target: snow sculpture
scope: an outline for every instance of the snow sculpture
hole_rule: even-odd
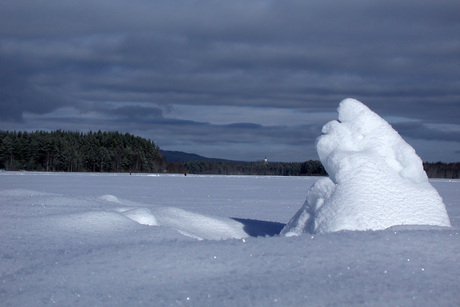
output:
[[[327,123],[322,130],[323,134],[318,138],[316,147],[320,159],[330,177],[318,180],[307,193],[307,198],[303,206],[288,223],[281,233],[287,236],[296,235],[305,232],[316,233],[346,230],[379,230],[398,225],[424,225],[451,226],[442,198],[429,182],[422,165],[422,161],[415,152],[388,123],[359,101],[350,98],[342,101],[338,108],[338,120]]]

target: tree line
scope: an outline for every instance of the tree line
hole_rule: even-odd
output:
[[[311,160],[303,162],[273,162],[267,163],[263,161],[249,162],[221,161],[203,161],[167,162],[154,142],[128,133],[123,134],[118,132],[94,132],[82,133],[57,130],[52,132],[39,131],[33,132],[0,131],[0,169],[11,170],[42,171],[87,172],[125,172],[207,174],[234,175],[263,175],[286,176],[327,176],[326,172],[320,161]],[[429,178],[459,178],[460,172],[460,163],[424,162],[424,168]]]
[[[424,168],[429,178],[449,178],[456,179],[460,178],[460,164],[459,162],[449,163],[438,162],[432,163],[428,162],[424,162]]]
[[[327,173],[320,161],[312,160],[304,162],[295,162],[289,163],[277,162],[273,162],[266,164],[262,162],[219,162],[207,161],[175,162],[175,169],[177,173],[184,172],[188,172],[194,174],[211,174],[234,175],[262,175],[285,176],[327,176]],[[460,163],[424,162],[423,166],[429,178],[447,178],[456,179],[460,178]]]
[[[162,156],[158,147],[152,141],[126,133],[122,134],[117,132],[90,132],[86,133],[57,131],[51,132],[40,131],[32,132],[0,131],[0,168],[7,170],[48,171],[81,172],[160,172],[166,167],[166,162]]]
[[[291,162],[287,163],[283,162],[274,162],[266,163],[262,161],[250,162],[213,161],[201,161],[181,162],[179,163],[187,172],[195,174],[209,174],[232,175],[260,175],[283,176],[325,176],[327,174],[322,164],[318,161],[309,160],[305,162]]]

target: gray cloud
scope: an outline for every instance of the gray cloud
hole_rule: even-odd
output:
[[[143,119],[148,118],[163,118],[163,111],[158,108],[149,108],[138,106],[132,105],[134,106],[126,106],[115,108],[117,109],[110,110],[110,114],[112,114],[120,118],[135,120]]]
[[[128,1],[122,0],[47,1],[6,1],[0,11],[0,115],[1,129],[30,129],[42,127],[66,129],[116,129],[134,132],[152,131],[147,135],[179,149],[180,144],[196,144],[196,152],[205,146],[212,155],[212,144],[225,144],[277,143],[286,150],[299,142],[311,142],[321,126],[316,122],[313,129],[286,122],[285,126],[235,121],[231,124],[211,124],[197,118],[206,107],[253,107],[254,118],[266,108],[289,109],[300,112],[333,112],[341,99],[348,97],[357,98],[381,115],[402,117],[420,121],[418,125],[400,123],[401,134],[420,139],[438,139],[458,143],[458,134],[450,130],[438,131],[423,124],[445,124],[460,125],[460,22],[457,16],[460,6],[458,1],[435,2],[431,1],[279,1]],[[174,106],[190,106],[191,120],[175,119]],[[77,112],[59,119],[56,115],[65,107],[73,107]],[[440,159],[458,159],[452,149],[447,153],[440,151]],[[89,119],[84,114],[94,114],[104,120]],[[113,127],[109,120],[118,122]]]
[[[408,137],[417,139],[426,140],[446,141],[453,142],[458,142],[460,139],[460,126],[457,126],[455,130],[448,130],[442,129],[442,126],[436,129],[436,127],[428,127],[420,122],[410,122],[408,123],[393,124],[393,127],[401,134]]]

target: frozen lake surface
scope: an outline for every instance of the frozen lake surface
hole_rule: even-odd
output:
[[[313,235],[307,234],[296,237],[283,237],[276,235],[303,204],[306,192],[318,177],[302,177],[143,175],[116,174],[1,172],[0,177],[0,255],[0,301],[2,306],[49,305],[112,306],[120,305],[181,306],[364,306],[460,306],[460,180],[429,180],[443,198],[453,228],[421,226],[394,227],[383,231],[345,231]]]

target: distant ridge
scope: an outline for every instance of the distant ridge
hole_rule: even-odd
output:
[[[160,150],[161,153],[165,159],[169,162],[181,162],[202,161],[224,162],[237,162],[239,161],[225,160],[227,159],[210,158],[191,153],[188,153],[180,151],[176,151]]]

